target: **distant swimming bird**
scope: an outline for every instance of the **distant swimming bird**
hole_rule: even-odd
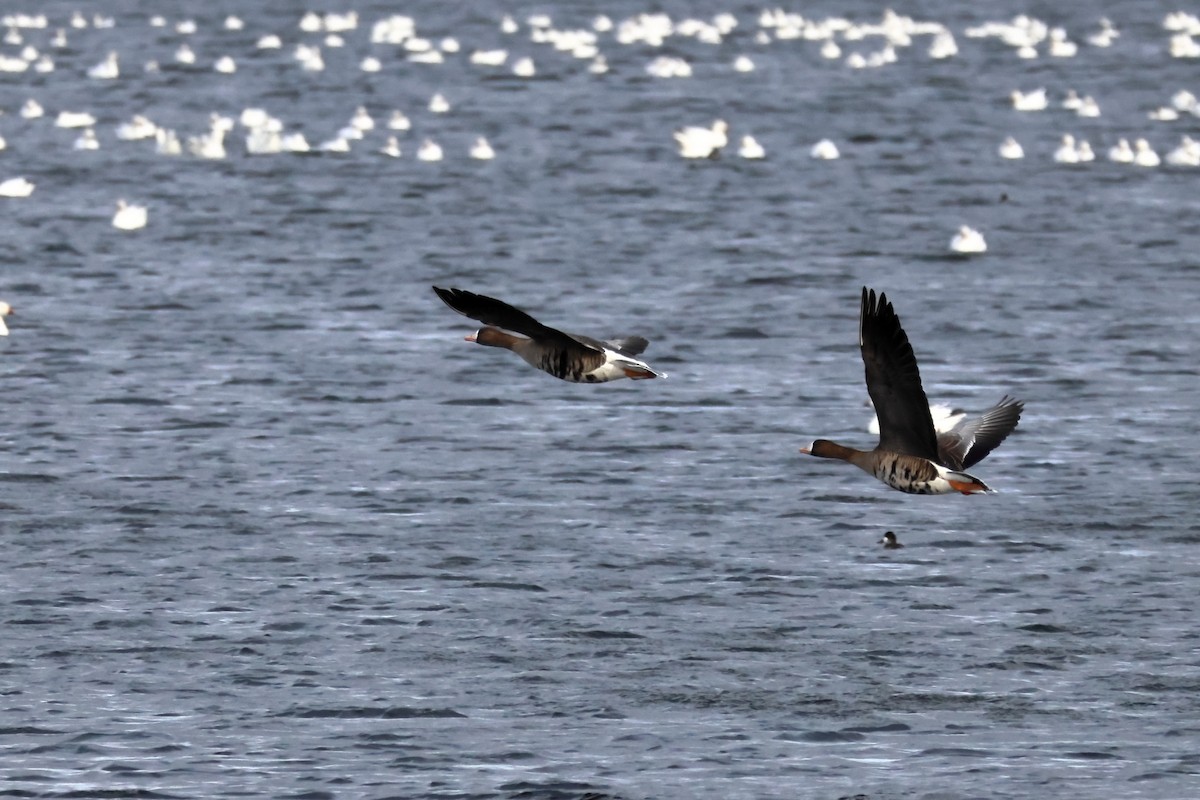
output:
[[[1156,167],[1161,163],[1160,158],[1157,154],[1151,147],[1146,139],[1142,138],[1138,138],[1134,144],[1135,151],[1133,161],[1135,165],[1146,167]]]
[[[523,57],[515,62],[512,68],[513,74],[519,77],[533,77],[536,73],[536,68],[532,59],[528,57]]]
[[[208,159],[223,159],[226,155],[226,150],[223,143],[227,128],[221,126],[213,125],[209,132],[204,134],[188,137],[187,144],[188,151],[195,156]]]
[[[1101,116],[1100,108],[1096,100],[1089,95],[1083,97],[1076,112],[1078,116],[1086,118],[1095,118]]]
[[[1132,163],[1134,159],[1135,154],[1127,139],[1122,137],[1117,144],[1111,147],[1108,152],[1108,156],[1109,160],[1119,163]]]
[[[174,130],[170,129],[159,128],[155,133],[156,143],[156,152],[161,155],[175,156],[182,154],[182,146]]]
[[[636,336],[604,341],[565,332],[543,325],[524,312],[500,300],[458,289],[444,289],[434,286],[434,291],[451,309],[486,325],[466,339],[482,345],[509,349],[533,366],[563,380],[580,383],[600,383],[623,378],[648,379],[666,376],[637,358],[649,344],[645,338]],[[524,338],[507,333],[503,328],[521,334]]]
[[[117,139],[128,141],[138,140],[155,137],[158,129],[156,125],[143,115],[138,114],[133,116],[131,120],[120,124],[116,130]]]
[[[992,491],[981,480],[963,471],[977,463],[999,445],[1017,425],[1024,404],[1007,396],[977,419],[962,421],[947,433],[938,434],[932,421],[913,349],[887,296],[864,287],[860,306],[859,341],[868,392],[879,416],[881,433],[877,446],[871,451],[862,451],[820,438],[801,451],[815,456],[844,460],[864,470],[892,488],[914,494],[972,493]]]
[[[401,149],[397,137],[393,135],[388,137],[384,146],[380,151],[381,153],[390,157],[397,158],[401,157]]]
[[[821,160],[833,160],[840,158],[840,153],[834,142],[828,139],[822,139],[813,146],[810,151],[811,158]]]
[[[100,145],[93,128],[86,128],[76,140],[73,145],[73,149],[78,150],[94,150],[99,149]]]
[[[443,157],[443,150],[434,140],[426,138],[418,148],[417,159],[421,161],[432,162],[441,161]]]
[[[469,150],[469,154],[471,158],[479,160],[492,160],[495,156],[495,151],[485,137],[479,136]]]
[[[495,49],[491,50],[477,50],[472,53],[469,58],[469,62],[474,65],[483,66],[500,66],[504,64],[508,56],[508,51],[504,49]]]
[[[388,120],[387,127],[392,130],[405,131],[411,129],[411,123],[407,116],[400,110],[394,110]]]
[[[226,74],[234,74],[237,70],[237,66],[235,61],[230,55],[224,55],[217,60],[214,64],[214,70],[219,73]]]
[[[115,51],[110,51],[104,60],[93,66],[88,68],[87,72],[88,76],[94,79],[98,79],[107,80],[116,79],[119,75],[118,53]]]
[[[318,150],[322,152],[343,153],[351,151],[349,141],[344,135],[340,135],[323,142],[318,146]]]
[[[751,135],[743,135],[738,151],[739,156],[745,159],[756,160],[765,158],[765,150],[759,142]]]
[[[376,123],[366,108],[367,107],[359,105],[350,120],[350,125],[361,131],[369,131],[375,129]]]
[[[129,231],[137,230],[145,227],[147,223],[147,209],[143,206],[129,204],[123,199],[118,199],[117,204],[117,210],[112,219],[112,226],[118,229]]]
[[[1070,134],[1063,134],[1060,146],[1056,150],[1053,157],[1055,162],[1073,164],[1078,163],[1079,159],[1076,147],[1074,136]]]
[[[949,246],[952,251],[961,254],[974,254],[986,252],[987,245],[982,233],[966,225],[962,225],[952,239]]]
[[[85,128],[94,126],[96,121],[94,116],[88,112],[79,112],[63,111],[58,114],[55,123],[55,127],[66,128]]]
[[[5,336],[9,335],[9,330],[3,318],[13,313],[12,307],[5,301],[0,301],[0,336]]]
[[[892,531],[886,531],[879,543],[884,545],[884,549],[899,549],[905,546],[897,540],[896,534]]]
[[[433,95],[429,104],[429,112],[438,114],[447,113],[451,110],[451,106],[448,100],[440,92]]]
[[[44,114],[44,109],[34,98],[28,98],[19,111],[21,117],[25,119],[33,119],[42,117]]]
[[[22,198],[30,196],[35,188],[35,184],[23,177],[13,177],[0,182],[0,197],[15,198]]]
[[[1008,136],[1000,146],[998,151],[1000,156],[1007,159],[1020,159],[1024,157],[1024,152],[1022,147],[1012,136]]]
[[[679,147],[679,154],[685,159],[702,159],[716,157],[728,143],[728,125],[723,119],[717,119],[712,123],[711,127],[689,126],[674,132],[673,136]]]
[[[1047,98],[1045,88],[1040,88],[1026,93],[1019,90],[1013,90],[1010,95],[1014,109],[1021,111],[1037,111],[1044,110],[1047,106]]]
[[[1193,167],[1200,166],[1200,143],[1187,135],[1183,135],[1179,145],[1168,153],[1165,160],[1169,164],[1175,166],[1188,166]]]

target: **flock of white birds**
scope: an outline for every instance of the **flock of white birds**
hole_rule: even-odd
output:
[[[734,37],[746,50],[726,62],[692,63],[678,55],[656,54],[645,63],[645,74],[663,80],[689,79],[700,69],[750,74],[756,70],[755,58],[773,43],[793,41],[813,49],[820,59],[855,70],[882,69],[904,57],[943,60],[958,56],[960,39],[988,39],[1011,47],[1017,59],[1070,59],[1084,48],[1109,48],[1120,42],[1121,30],[1103,17],[1076,42],[1065,29],[1026,15],[952,31],[944,25],[887,11],[875,22],[856,22],[844,17],[811,17],[780,9],[765,9],[752,20],[721,12],[708,19],[674,19],[665,13],[645,13],[618,20],[599,14],[585,26],[562,29],[546,14],[534,14],[521,22],[506,14],[495,21],[503,47],[495,47],[495,38],[474,48],[452,36],[425,37],[411,16],[395,14],[364,23],[357,12],[303,14],[285,33],[262,32],[252,46],[259,51],[282,49],[289,40],[296,69],[312,72],[325,70],[327,52],[369,41],[369,52],[356,61],[362,73],[378,73],[397,60],[435,66],[453,58],[493,74],[502,70],[517,78],[532,79],[538,75],[536,44],[577,62],[585,72],[601,77],[610,70],[604,48],[636,45],[651,52],[680,37],[716,46]],[[245,155],[311,152],[346,153],[373,136],[385,140],[372,148],[383,157],[400,158],[410,146],[402,141],[412,125],[406,112],[397,108],[377,119],[360,106],[333,135],[313,146],[302,133],[261,108],[245,108],[237,117],[212,112],[206,129],[184,137],[138,113],[112,131],[119,142],[150,140],[159,155],[216,159],[228,158],[227,139],[240,129]],[[52,21],[44,14],[5,14],[0,21],[6,32],[0,45],[0,72],[44,74],[56,71],[55,54],[70,49],[72,41],[117,26],[114,17],[77,11],[66,19]],[[121,26],[144,26],[177,36],[171,67],[235,75],[249,53],[198,53],[192,37],[200,29],[195,19],[156,16],[122,19]],[[1184,134],[1176,147],[1161,158],[1145,137],[1123,138],[1102,151],[1109,160],[1144,167],[1200,167],[1200,143]],[[730,125],[720,118],[709,125],[682,126],[673,135],[680,156],[687,159],[714,159],[730,145]],[[1058,106],[1083,118],[1101,115],[1100,102],[1070,89],[1057,101],[1043,88],[1011,91],[1013,110],[1030,114]],[[1200,59],[1200,17],[1180,10],[1162,19],[1162,51],[1171,58]],[[112,49],[105,57],[80,72],[89,81],[118,81],[162,70],[164,64],[154,59],[134,64]],[[82,152],[102,148],[95,117],[86,109],[60,109],[53,116],[53,126],[79,130],[72,147]],[[1150,122],[1167,123],[1200,115],[1196,94],[1181,87],[1146,114]],[[1059,164],[1084,164],[1098,158],[1089,141],[1067,133],[1052,158]],[[136,231],[147,224],[146,208],[119,200],[111,224],[121,230]],[[985,252],[986,246],[980,233],[966,228],[953,238],[951,250],[964,253]],[[36,185],[20,175],[0,180],[0,198],[29,197]],[[743,159],[766,159],[768,151],[751,133],[743,133],[734,152]],[[413,151],[418,161],[437,162],[446,156],[441,144],[426,136]],[[825,138],[811,145],[810,156],[818,161],[840,158],[835,142]],[[28,121],[49,117],[36,98],[30,96],[15,112]],[[485,137],[478,136],[465,155],[488,161],[497,154]],[[1024,148],[1010,136],[998,145],[999,158],[1024,158]],[[429,99],[429,114],[452,114],[451,100],[439,92]],[[232,14],[219,23],[225,31],[242,31],[247,23]]]

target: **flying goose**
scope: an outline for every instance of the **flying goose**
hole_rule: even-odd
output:
[[[1024,403],[1007,396],[976,419],[965,418],[940,435],[934,426],[913,350],[887,295],[862,288],[859,340],[868,392],[879,416],[880,441],[872,451],[862,451],[820,438],[801,451],[815,456],[844,460],[868,472],[892,488],[912,494],[972,493],[993,491],[982,481],[963,471],[980,461],[1006,438],[1017,426]]]
[[[459,289],[445,289],[433,286],[434,291],[450,308],[485,325],[466,339],[481,345],[510,349],[533,366],[563,380],[582,383],[599,383],[628,377],[635,380],[667,377],[636,358],[648,346],[648,340],[639,336],[603,341],[580,335],[568,333],[543,325],[524,312],[500,300]],[[514,336],[501,328],[524,335]]]

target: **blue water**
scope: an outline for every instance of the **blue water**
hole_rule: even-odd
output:
[[[342,48],[324,45],[325,71],[302,72],[291,51],[325,35],[300,32],[294,4],[195,6],[196,34],[177,34],[178,5],[157,29],[139,3],[42,4],[51,24],[0,50],[13,57],[29,44],[53,58],[53,72],[0,73],[0,180],[22,174],[37,185],[30,198],[1,200],[0,297],[16,307],[0,349],[5,414],[0,439],[0,794],[24,797],[585,798],[1191,798],[1200,768],[1200,641],[1197,637],[1197,361],[1200,170],[1111,164],[1104,155],[1118,137],[1145,137],[1164,156],[1184,134],[1200,137],[1200,116],[1155,123],[1146,114],[1197,83],[1196,61],[1168,56],[1163,3],[1046,5],[921,3],[897,10],[950,27],[960,55],[934,62],[924,35],[880,69],[849,69],[845,56],[882,50],[880,37],[846,42],[833,62],[811,40],[756,42],[759,6],[670,7],[674,19],[731,10],[740,25],[718,46],[673,35],[660,49],[599,36],[609,73],[530,39],[528,13],[545,10],[557,28],[589,28],[595,8],[567,2],[510,8],[521,30],[500,32],[502,10],[363,4]],[[1019,430],[974,470],[997,495],[918,497],[897,494],[852,468],[797,452],[817,435],[870,446],[855,320],[863,284],[889,293],[912,339],[930,399],[981,411],[1009,392],[1027,402]],[[670,379],[591,386],[560,383],[507,354],[462,342],[475,325],[440,304],[433,283],[500,296],[550,324],[597,336],[638,333],[652,340],[645,358]],[[153,143],[118,141],[114,128],[139,112],[187,137],[206,131],[210,115],[261,106],[314,145],[333,137],[362,104],[380,124],[345,154],[247,156],[239,125],[222,160],[157,155]],[[1022,12],[1050,14],[1081,47],[1073,58],[1020,60],[1011,47],[964,30]],[[683,161],[670,133],[720,117],[764,144],[767,160]],[[398,46],[369,44],[371,24],[399,10],[414,15],[419,35],[461,43],[442,65],[409,64]],[[72,150],[78,132],[53,126],[60,110],[94,113],[99,151]],[[806,17],[878,21],[873,4],[822,3],[800,8]],[[1098,161],[1067,167],[1051,159],[1063,133],[1090,140]],[[108,224],[118,197],[148,206],[149,226],[128,234]],[[399,160],[378,155],[393,108],[413,119]],[[985,233],[986,255],[953,257],[946,245],[964,222]],[[664,52],[690,61],[691,79],[652,79],[644,65]],[[1014,112],[1008,93],[1045,86],[1052,102],[1045,112]],[[1070,87],[1099,101],[1101,117],[1081,119],[1058,105]],[[113,28],[70,28],[75,8],[113,14]],[[1107,49],[1086,44],[1106,12],[1122,35]],[[122,76],[94,81],[85,70],[116,49]],[[470,52],[507,47],[508,67],[472,66]],[[826,136],[839,144],[839,161],[811,161],[808,148]],[[995,154],[1007,134],[1022,142],[1027,158],[1010,163]],[[441,163],[413,158],[426,136],[444,146]],[[465,156],[480,134],[497,150],[490,163]],[[534,57],[536,78],[510,74],[518,55]],[[644,9],[623,1],[607,7],[617,23]],[[198,54],[192,68],[173,63],[182,40]],[[18,115],[28,97],[46,107],[40,120]],[[876,543],[888,529],[908,546],[887,552]],[[426,111],[439,90],[453,105],[448,115]],[[285,47],[261,52],[255,40],[274,31]],[[225,53],[238,60],[233,76],[210,68]],[[221,28],[230,10],[246,20],[242,32]],[[384,62],[378,74],[357,69],[368,53]],[[753,58],[755,72],[732,71],[737,54]]]

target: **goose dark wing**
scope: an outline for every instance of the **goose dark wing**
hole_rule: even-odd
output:
[[[459,289],[445,289],[433,286],[435,293],[451,308],[461,314],[485,324],[519,333],[534,339],[561,346],[567,346],[583,344],[588,348],[599,349],[596,345],[582,341],[585,337],[576,337],[542,324],[523,311],[501,300]]]
[[[1017,426],[1024,406],[1020,400],[1006,396],[997,404],[977,418],[963,420],[950,430],[938,436],[939,463],[957,470],[969,468],[980,461],[999,445]]]
[[[914,352],[895,312],[885,294],[863,287],[860,311],[860,347],[864,363],[866,385],[879,420],[880,436],[879,449],[931,459],[938,458],[938,443],[926,396],[923,390]]]

